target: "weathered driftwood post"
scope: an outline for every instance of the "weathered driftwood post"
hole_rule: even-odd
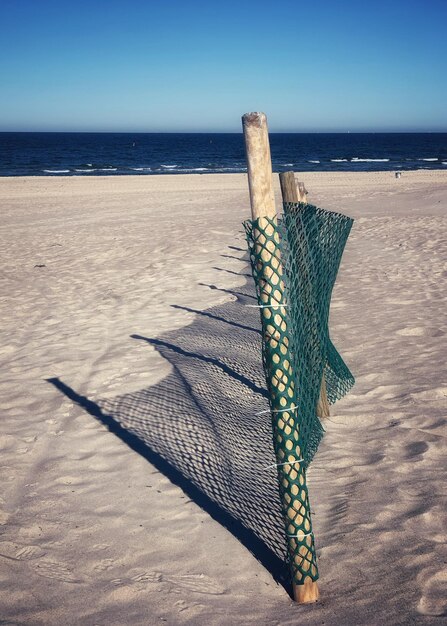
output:
[[[279,173],[279,177],[282,195],[283,202],[290,202],[295,203],[302,202],[307,203],[307,192],[303,182],[296,182],[295,175],[293,171]]]
[[[259,278],[258,285],[262,327],[265,373],[269,391],[273,430],[273,440],[277,462],[278,477],[292,573],[294,598],[298,603],[315,602],[319,596],[317,582],[318,574],[306,482],[306,473],[303,465],[296,408],[294,404],[295,388],[287,334],[287,320],[282,267],[279,246],[270,151],[266,116],[262,113],[247,113],[242,118],[246,150],[251,208],[256,261],[256,272]]]
[[[307,203],[307,192],[303,182],[296,182],[295,175],[293,171],[279,173],[279,177],[283,203],[298,203],[300,202]],[[330,407],[327,396],[326,385],[324,374],[321,383],[320,393],[316,409],[317,416],[321,418],[326,418],[330,416]]]

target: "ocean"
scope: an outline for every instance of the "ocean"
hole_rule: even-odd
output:
[[[3,132],[0,136],[0,176],[46,176],[135,175],[198,173],[196,174],[246,172],[243,138],[242,134],[120,133],[25,133]],[[303,133],[270,134],[273,170],[279,172],[289,170],[300,171],[358,171],[440,169],[447,168],[447,133],[335,133],[331,134]]]

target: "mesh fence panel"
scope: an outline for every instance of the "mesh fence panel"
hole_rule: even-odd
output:
[[[354,383],[354,378],[330,339],[328,326],[331,295],[345,245],[353,223],[352,219],[341,214],[327,211],[305,203],[285,203],[282,219],[276,225],[276,219],[266,219],[266,227],[259,228],[259,220],[245,222],[253,275],[255,282],[259,305],[263,304],[262,294],[265,289],[263,274],[264,263],[259,260],[266,243],[260,244],[260,238],[273,239],[272,230],[278,230],[274,258],[280,258],[282,268],[281,281],[287,331],[283,340],[288,344],[294,385],[294,403],[297,408],[301,453],[307,468],[315,453],[324,431],[316,412],[323,372],[326,383],[328,399],[331,404],[345,395]],[[264,370],[267,365],[264,348]],[[278,355],[283,362],[283,356],[278,348]],[[262,315],[271,315],[263,310]]]
[[[245,224],[263,331],[263,362],[272,414],[273,439],[278,468],[279,488],[288,539],[288,554],[294,580],[298,585],[308,577],[315,581],[318,576],[305,473],[317,449],[324,431],[316,412],[322,379],[324,372],[329,402],[342,397],[354,383],[354,379],[330,340],[328,328],[330,298],[344,247],[352,225],[352,220],[345,216],[318,209],[310,204],[284,204],[284,216],[278,224],[277,218],[260,218]]]

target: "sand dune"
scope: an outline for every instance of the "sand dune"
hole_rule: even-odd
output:
[[[321,603],[299,607],[289,599],[282,560],[283,544],[274,478],[265,468],[271,460],[268,419],[255,416],[267,403],[259,355],[259,313],[244,306],[253,296],[241,223],[250,213],[245,175],[0,179],[2,267],[1,280],[2,338],[0,345],[1,375],[0,624],[52,625],[195,624],[199,625],[442,624],[447,614],[446,424],[445,313],[447,171],[405,172],[398,181],[391,173],[305,174],[310,199],[321,207],[345,212],[355,218],[331,304],[331,336],[358,381],[351,393],[334,407],[320,448],[308,474],[320,571]],[[250,449],[250,429],[257,435]]]

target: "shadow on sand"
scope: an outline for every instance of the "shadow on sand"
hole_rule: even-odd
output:
[[[145,458],[236,537],[290,593],[287,569],[284,562],[286,551],[275,469],[266,467],[275,463],[271,438],[270,415],[257,413],[268,408],[261,358],[259,310],[244,306],[253,303],[254,291],[250,283],[232,293],[234,300],[204,311],[194,311],[197,315],[192,325],[164,334],[160,339],[132,335],[133,339],[151,344],[172,366],[172,372],[158,384],[136,392],[94,402],[80,395],[58,378],[48,379],[55,387],[105,425],[134,450]]]

